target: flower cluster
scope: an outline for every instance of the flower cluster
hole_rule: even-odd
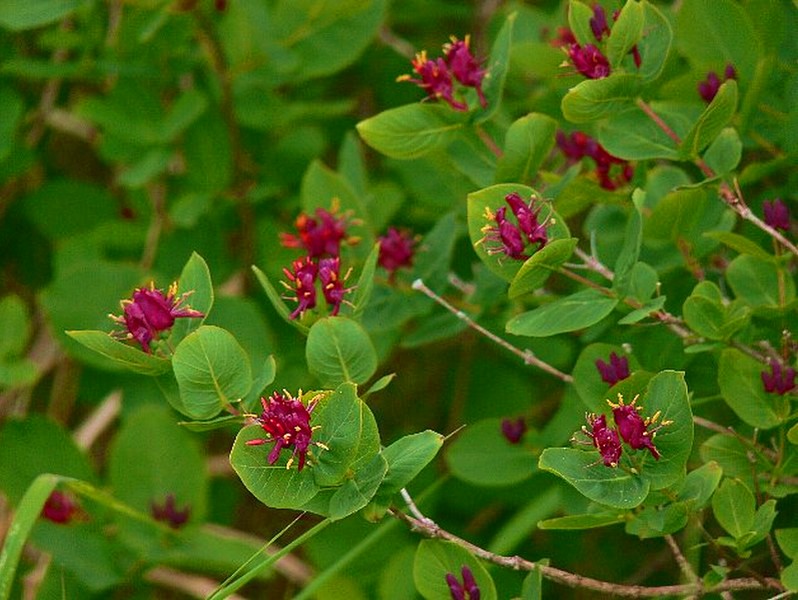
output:
[[[764,220],[766,224],[775,229],[787,232],[790,228],[790,215],[789,208],[779,197],[771,201],[764,201],[763,206]]]
[[[796,370],[791,367],[783,368],[781,364],[775,360],[769,360],[770,372],[766,371],[761,371],[761,376],[764,388],[769,393],[775,393],[780,395],[784,395],[796,389]]]
[[[462,584],[454,574],[450,573],[446,574],[445,579],[450,591],[452,600],[480,600],[481,594],[478,586],[472,572],[469,567],[465,565],[461,567]]]
[[[608,363],[600,359],[595,360],[595,365],[600,374],[602,380],[612,386],[618,382],[629,377],[630,375],[628,360],[625,356],[619,357],[615,352],[611,352]]]
[[[501,433],[508,442],[512,444],[518,444],[526,433],[527,427],[524,419],[520,417],[514,420],[508,419],[503,419],[501,423]]]
[[[298,471],[304,468],[310,445],[314,445],[323,449],[328,448],[320,442],[312,440],[312,436],[317,427],[311,427],[310,422],[312,413],[316,405],[317,399],[312,400],[307,407],[300,401],[301,391],[296,399],[288,391],[284,390],[283,393],[275,392],[268,398],[261,398],[263,411],[255,420],[264,430],[268,437],[264,439],[255,439],[248,441],[247,445],[261,445],[267,443],[275,443],[268,457],[268,464],[273,465],[279,458],[283,448],[293,448],[292,454],[286,464],[287,470],[292,466],[294,458],[298,457]]]
[[[288,233],[280,233],[280,241],[284,247],[302,249],[305,255],[293,261],[290,270],[284,267],[283,271],[289,282],[281,282],[293,295],[286,298],[297,302],[297,306],[290,315],[290,319],[295,319],[308,310],[315,308],[317,304],[316,281],[320,282],[323,296],[333,316],[337,315],[341,306],[345,301],[345,294],[353,290],[344,286],[350,272],[341,277],[341,266],[340,251],[342,243],[354,244],[358,239],[347,235],[348,219],[343,216],[337,216],[334,208],[331,212],[317,207],[314,218],[302,212],[296,220],[296,234]]]
[[[408,267],[412,266],[416,240],[410,231],[390,227],[385,235],[378,238],[379,248],[378,264],[388,272],[390,281],[394,280],[396,272],[399,268]]]
[[[109,315],[114,321],[123,326],[125,330],[121,332],[112,332],[113,336],[123,339],[135,339],[141,346],[144,352],[151,353],[150,343],[162,332],[171,329],[177,318],[200,318],[205,316],[203,313],[181,305],[192,292],[187,292],[177,297],[177,282],[171,285],[166,293],[154,287],[152,282],[149,288],[137,288],[134,292],[131,299],[120,301],[123,312],[121,316]]]
[[[616,157],[608,153],[595,139],[580,131],[573,132],[569,136],[562,131],[558,131],[556,135],[557,144],[570,163],[577,162],[585,157],[591,158],[596,165],[596,175],[601,187],[608,190],[614,190],[630,181],[634,174],[634,169],[628,161]]]
[[[564,47],[571,62],[578,72],[590,79],[599,79],[609,76],[611,72],[609,61],[597,46],[593,44],[580,45],[571,30],[567,28],[559,28],[557,38],[552,42],[556,46]],[[603,7],[599,4],[593,4],[593,15],[589,22],[593,35],[598,43],[606,36],[610,37],[611,31]],[[641,64],[641,56],[636,44],[629,52],[633,55],[635,65],[639,68]],[[613,14],[613,21],[617,20],[620,13],[617,9]]]
[[[80,509],[77,503],[70,495],[55,489],[49,495],[42,509],[41,516],[46,519],[58,524],[66,524],[70,523]]]
[[[654,439],[658,430],[673,422],[664,420],[657,424],[660,417],[659,411],[652,416],[644,418],[640,416],[641,407],[636,405],[638,395],[630,403],[625,405],[622,395],[618,394],[618,403],[607,402],[611,408],[615,427],[608,426],[605,415],[588,414],[586,418],[589,428],[583,425],[582,432],[591,439],[593,446],[598,450],[604,465],[610,467],[617,467],[623,451],[621,440],[634,450],[647,449],[654,459],[659,460],[660,454],[654,444]]]
[[[552,223],[551,214],[539,222],[539,217],[541,210],[540,200],[534,195],[527,204],[518,193],[513,192],[505,196],[505,200],[515,217],[517,224],[512,223],[507,216],[507,207],[502,206],[496,210],[495,215],[487,208],[485,217],[494,224],[486,224],[482,229],[484,236],[481,241],[487,242],[485,251],[489,254],[501,253],[515,260],[525,260],[530,257],[526,252],[528,245],[537,245],[537,251],[548,242],[547,226]]]
[[[174,529],[180,528],[187,522],[190,515],[190,506],[186,505],[182,510],[177,510],[176,501],[174,495],[170,493],[166,495],[163,505],[152,500],[150,505],[152,517],[156,520],[164,522]]]
[[[722,82],[717,74],[713,71],[708,72],[706,79],[697,83],[697,89],[700,96],[707,103],[711,103],[718,91],[722,83],[730,79],[736,79],[736,72],[732,64],[727,64],[724,71],[724,80]]]
[[[463,40],[459,40],[452,35],[450,42],[443,45],[443,56],[433,60],[428,58],[426,51],[419,52],[411,62],[413,69],[419,78],[415,78],[410,75],[401,75],[396,81],[408,81],[416,84],[427,92],[428,98],[435,100],[444,100],[454,109],[460,111],[468,111],[467,104],[455,99],[455,80],[465,87],[475,88],[482,109],[487,107],[487,100],[484,95],[482,84],[486,71],[480,67],[482,61],[475,58],[470,49],[470,38],[467,34]]]

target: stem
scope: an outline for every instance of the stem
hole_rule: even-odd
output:
[[[476,126],[475,131],[481,140],[489,150],[493,153],[496,158],[501,158],[503,155],[503,151],[493,138],[480,126]]]
[[[588,254],[580,248],[576,247],[574,252],[583,262],[585,267],[601,275],[606,279],[610,281],[614,281],[614,272],[600,262],[598,258],[592,255]]]
[[[424,284],[423,280],[419,278],[413,282],[412,288],[423,293],[457,317],[462,320],[470,327],[487,338],[521,358],[525,364],[533,365],[545,371],[564,382],[569,383],[573,381],[572,376],[559,370],[539,359],[529,349],[521,350],[483,327],[475,322],[462,311],[458,309],[434,292]]]
[[[705,588],[702,581],[685,584],[658,586],[624,585],[586,577],[546,565],[530,561],[518,556],[504,556],[492,553],[437,526],[411,516],[395,509],[390,509],[392,516],[405,522],[414,530],[434,539],[441,539],[452,542],[478,557],[494,564],[516,570],[528,571],[537,570],[546,578],[572,588],[580,588],[623,597],[659,597],[669,595],[681,596],[700,595],[710,590]],[[764,580],[764,585],[754,578],[738,578],[724,581],[710,589],[714,592],[759,589],[766,588],[782,591],[783,587],[778,580],[770,578]]]
[[[672,535],[668,534],[664,536],[678,565],[688,580],[694,584],[699,580],[697,575],[679,547]]]

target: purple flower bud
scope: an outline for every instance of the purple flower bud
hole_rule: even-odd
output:
[[[476,89],[482,109],[487,107],[487,102],[482,89],[482,81],[486,73],[486,71],[479,68],[480,62],[471,54],[470,47],[470,37],[466,35],[464,40],[459,40],[455,37],[452,37],[452,42],[444,46],[444,54],[445,60],[455,78],[462,84]]]
[[[660,459],[660,454],[654,445],[653,440],[657,432],[661,427],[669,425],[672,421],[664,421],[652,429],[648,428],[659,420],[660,412],[656,413],[651,417],[645,419],[640,416],[639,411],[643,411],[641,406],[636,406],[637,395],[629,405],[624,404],[623,398],[619,393],[617,405],[609,401],[608,402],[612,409],[613,417],[622,439],[633,449],[647,449],[656,460]]]
[[[736,79],[736,71],[734,67],[731,63],[730,63],[726,65],[724,72],[724,76],[726,80],[732,79]]]
[[[606,416],[591,414],[587,416],[587,420],[590,430],[583,426],[583,432],[592,439],[594,447],[598,449],[604,465],[612,468],[617,467],[622,453],[622,448],[617,430],[608,427],[606,421]]]
[[[468,596],[469,600],[480,600],[481,593],[473,574],[469,567],[465,565],[461,567],[461,573],[463,580],[463,586]]]
[[[166,495],[163,505],[155,502],[151,502],[151,513],[154,519],[168,523],[170,527],[177,529],[184,525],[188,520],[190,513],[190,506],[186,505],[182,510],[177,510],[175,496],[170,493]]]
[[[796,388],[796,370],[790,366],[784,370],[778,361],[772,359],[769,361],[770,369],[770,374],[766,371],[761,372],[762,381],[766,392],[784,395]]]
[[[572,44],[568,49],[567,53],[577,71],[586,77],[592,79],[599,79],[609,76],[611,71],[609,63],[607,59],[595,45],[587,44],[583,47],[578,44]]]
[[[462,584],[459,581],[453,574],[449,573],[445,574],[445,579],[450,591],[451,596],[453,600],[466,600],[465,591]]]
[[[67,494],[58,490],[54,490],[49,495],[42,509],[41,516],[55,523],[62,524],[67,524],[72,521],[79,508],[77,502]]]
[[[398,269],[404,267],[411,267],[414,253],[415,240],[410,232],[390,227],[385,235],[379,238],[379,252],[378,263],[389,272],[389,277],[392,281]]]
[[[501,425],[501,430],[502,434],[510,444],[518,444],[521,440],[527,429],[525,421],[521,417],[514,420],[508,419],[503,419]]]
[[[790,214],[787,205],[781,199],[777,198],[771,201],[765,201],[763,204],[764,219],[766,224],[775,229],[779,229],[785,231],[789,231],[790,227]]]
[[[629,369],[628,360],[626,356],[619,357],[615,352],[611,352],[609,359],[609,364],[600,359],[595,360],[595,365],[599,372],[602,380],[611,386],[622,380],[628,378],[630,374]]]
[[[350,292],[353,288],[344,288],[344,282],[350,273],[343,278],[340,277],[340,257],[321,259],[319,263],[318,274],[322,287],[322,291],[327,304],[332,307],[331,315],[334,316],[338,314],[341,305],[344,301],[344,297],[346,293]]]
[[[540,211],[540,207],[535,208],[536,198],[533,197],[528,205],[523,201],[518,193],[513,192],[505,196],[505,200],[508,204],[516,217],[519,227],[526,237],[530,244],[538,244],[538,249],[542,248],[548,241],[546,227],[546,222],[539,224],[537,218]]]
[[[161,332],[171,328],[177,318],[201,318],[205,314],[181,305],[192,292],[177,296],[177,283],[173,283],[168,289],[166,294],[151,283],[150,288],[137,288],[130,299],[121,301],[123,312],[122,316],[109,315],[113,320],[124,327],[127,331],[111,334],[122,339],[134,339],[141,345],[143,352],[151,352],[150,342]]]
[[[305,311],[316,307],[316,297],[315,280],[317,273],[317,267],[310,257],[304,257],[292,262],[292,272],[284,267],[283,272],[289,280],[290,284],[282,282],[285,287],[294,293],[293,297],[290,296],[286,298],[298,302],[296,309],[289,316],[290,319],[296,319]]]
[[[604,35],[610,36],[610,30],[603,7],[599,4],[594,4],[593,9],[593,16],[590,20],[590,26],[597,41],[600,41]]]
[[[256,421],[267,433],[268,439],[255,439],[248,441],[247,445],[255,446],[271,442],[274,446],[268,456],[268,462],[271,466],[278,461],[282,448],[293,448],[292,455],[285,467],[290,468],[295,457],[298,457],[298,471],[302,470],[306,462],[306,457],[311,444],[327,449],[324,445],[319,442],[312,441],[314,428],[310,426],[311,413],[315,407],[315,400],[310,403],[307,408],[298,398],[293,397],[285,390],[284,393],[274,392],[268,399],[261,398],[263,411]]]
[[[714,71],[708,72],[705,80],[698,83],[697,87],[699,94],[706,103],[711,103],[718,91],[722,82]],[[724,70],[724,81],[731,79],[736,79],[736,71],[732,64],[727,64]]]

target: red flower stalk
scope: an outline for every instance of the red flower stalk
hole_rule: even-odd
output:
[[[345,240],[355,244],[356,238],[347,238],[346,232],[348,224],[347,218],[343,216],[337,217],[335,207],[332,212],[318,207],[315,211],[315,219],[303,212],[298,216],[295,223],[298,235],[287,233],[281,233],[279,238],[283,247],[304,249],[307,256],[314,258],[325,256],[339,256],[341,243]]]
[[[416,241],[409,231],[390,227],[384,236],[379,237],[379,254],[378,261],[379,265],[389,272],[389,280],[393,281],[396,272],[399,268],[406,267],[411,267],[414,254],[414,249]]]
[[[55,489],[49,495],[42,509],[41,516],[55,523],[62,524],[69,524],[79,510],[77,502],[68,494]]]
[[[639,396],[635,396],[630,404],[624,404],[623,396],[619,393],[617,405],[608,400],[608,403],[612,409],[613,417],[622,439],[633,449],[647,449],[656,460],[660,459],[660,454],[654,445],[654,439],[656,432],[664,426],[669,425],[673,421],[663,421],[651,429],[649,429],[659,418],[661,413],[659,411],[652,416],[644,419],[639,413],[643,408],[635,405]]]
[[[454,574],[450,573],[446,574],[445,579],[450,591],[451,596],[453,600],[480,600],[481,594],[478,586],[470,568],[465,565],[461,567],[461,574],[463,581],[462,585]]]
[[[454,99],[453,93],[454,91],[452,78],[447,65],[443,58],[432,60],[428,59],[425,51],[416,54],[415,58],[411,62],[414,70],[421,78],[413,78],[409,75],[403,75],[397,78],[397,81],[408,81],[415,84],[424,89],[430,99],[437,100],[441,99],[445,101],[454,109],[460,111],[467,111],[467,105]]]
[[[571,44],[568,48],[567,53],[577,71],[586,77],[592,79],[599,79],[609,76],[611,71],[609,63],[607,59],[597,47],[592,44],[587,44],[583,46],[576,44]]]
[[[275,392],[267,399],[261,398],[263,411],[256,421],[264,430],[268,437],[264,439],[255,439],[248,441],[247,445],[261,445],[267,443],[275,443],[268,457],[268,464],[273,465],[279,458],[283,448],[294,448],[285,468],[290,469],[295,458],[298,457],[298,472],[304,468],[311,444],[327,450],[325,445],[312,439],[313,432],[318,427],[311,427],[310,422],[312,413],[316,405],[316,399],[312,400],[307,407],[297,398],[292,397],[285,389],[283,393]]]
[[[150,505],[152,517],[156,520],[168,523],[170,527],[177,529],[183,526],[188,520],[190,513],[190,506],[186,505],[182,510],[177,510],[175,496],[170,493],[166,495],[163,505],[152,501]]]
[[[790,227],[790,215],[789,208],[781,199],[777,198],[771,201],[765,201],[763,204],[764,220],[766,224],[775,229],[785,231],[789,231]]]
[[[482,82],[487,72],[479,68],[480,62],[470,52],[470,36],[466,35],[462,42],[452,35],[451,42],[443,46],[445,61],[454,76],[462,85],[475,88],[482,108],[487,108],[487,102],[482,89]]]
[[[342,279],[340,276],[340,257],[321,259],[319,263],[318,274],[322,287],[322,292],[328,305],[332,307],[331,316],[337,315],[340,309],[341,304],[345,302],[344,297],[346,293],[350,292],[354,288],[345,288],[344,283],[351,272],[351,268]]]
[[[521,440],[527,429],[525,421],[521,417],[514,420],[508,419],[503,419],[501,423],[501,430],[502,434],[510,444],[518,444]]]
[[[289,319],[296,319],[305,311],[316,307],[316,295],[315,280],[317,272],[317,267],[310,257],[304,257],[292,262],[292,272],[283,267],[283,271],[290,283],[281,282],[286,288],[294,293],[293,297],[290,296],[286,298],[297,302],[298,304],[294,311],[289,315]]]
[[[153,288],[155,283],[151,283],[149,288],[137,288],[130,299],[121,301],[123,316],[108,315],[117,323],[124,326],[126,331],[111,334],[122,339],[134,339],[141,345],[143,352],[151,352],[150,342],[161,332],[171,328],[177,318],[199,318],[204,317],[203,313],[181,305],[192,292],[185,293],[177,297],[177,283],[175,282],[169,288],[166,294],[161,290]]]
[[[600,359],[595,360],[595,365],[599,372],[603,381],[607,383],[611,386],[622,380],[627,379],[630,374],[627,356],[619,357],[615,352],[611,352],[609,359],[609,364]]]
[[[778,361],[770,359],[769,363],[770,367],[770,374],[766,371],[761,371],[761,378],[766,392],[784,395],[796,388],[796,370],[790,366],[784,369]]]

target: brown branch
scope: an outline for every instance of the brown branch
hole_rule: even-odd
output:
[[[664,536],[664,537],[675,559],[681,570],[690,582],[694,584],[700,579],[682,552],[672,535],[668,534]]]
[[[672,595],[678,596],[701,595],[707,592],[717,592],[761,589],[765,588],[783,591],[783,587],[778,580],[770,578],[764,579],[764,586],[755,578],[739,578],[724,581],[710,588],[705,588],[701,580],[692,583],[661,586],[647,586],[618,584],[583,576],[546,565],[527,560],[519,556],[508,557],[492,553],[437,526],[413,517],[395,509],[390,509],[390,514],[396,518],[405,522],[414,530],[434,539],[440,539],[454,543],[477,557],[497,565],[515,570],[528,571],[537,570],[548,579],[571,588],[579,588],[622,597],[658,597]]]

